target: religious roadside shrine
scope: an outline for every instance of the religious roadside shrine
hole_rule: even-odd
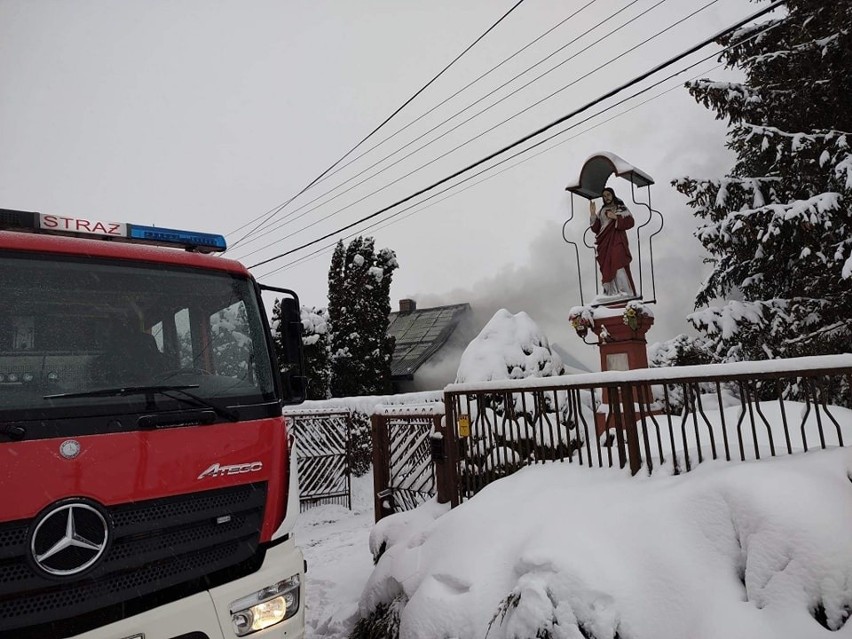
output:
[[[655,320],[650,306],[656,303],[653,263],[653,239],[663,228],[663,215],[652,207],[650,188],[655,182],[650,175],[611,152],[597,152],[584,162],[577,180],[565,188],[572,194],[570,216],[563,226],[563,239],[570,245],[576,259],[580,305],[572,307],[568,320],[584,343],[598,346],[602,371],[639,369],[648,367],[646,334]],[[587,300],[584,291],[591,290],[589,273],[594,273],[594,296]],[[598,427],[599,433],[606,428],[606,414],[599,419]]]

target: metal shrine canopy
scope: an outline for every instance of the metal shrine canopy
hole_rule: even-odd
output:
[[[587,159],[584,163],[577,183],[566,186],[566,190],[588,199],[600,197],[609,177],[614,174],[627,180],[639,187],[647,187],[655,183],[652,177],[640,169],[630,164],[614,153],[608,152],[598,152]]]

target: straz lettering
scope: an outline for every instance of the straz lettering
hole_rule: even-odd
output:
[[[98,221],[47,214],[40,215],[40,227],[44,229],[101,235],[114,236],[125,236],[125,229],[123,224]]]
[[[217,462],[212,465],[199,475],[197,479],[200,480],[209,477],[219,477],[228,476],[261,471],[263,466],[262,462],[258,461],[249,463],[233,465],[221,465]]]

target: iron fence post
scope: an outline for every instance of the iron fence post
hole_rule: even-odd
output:
[[[387,499],[386,492],[390,483],[389,454],[389,447],[386,418],[380,415],[373,414],[371,420],[373,446],[372,457],[373,465],[375,522],[391,513],[384,507],[383,502]]]
[[[637,428],[637,422],[633,391],[633,386],[630,384],[626,384],[621,388],[622,403],[623,425],[626,438],[631,474],[636,475],[642,466],[642,460]]]
[[[444,393],[444,426],[442,430],[445,441],[445,461],[441,466],[440,471],[443,476],[443,482],[448,499],[443,500],[439,497],[439,503],[450,502],[452,509],[460,505],[460,490],[458,469],[459,459],[459,441],[452,394]],[[436,477],[439,493],[442,485],[441,477]],[[442,418],[438,417],[436,421],[436,428]]]

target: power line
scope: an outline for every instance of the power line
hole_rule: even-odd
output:
[[[603,101],[635,85],[654,74],[669,67],[695,52],[738,29],[751,21],[764,15],[785,4],[786,0],[776,0],[776,1],[746,18],[645,72],[594,100],[575,110],[507,145],[471,164],[404,198],[373,213],[323,236],[295,248],[262,261],[248,268],[255,268],[287,256],[316,244],[390,210],[438,187],[461,175],[474,169],[564,122],[584,112]]]
[[[590,6],[594,4],[599,0],[591,0],[531,41],[452,94],[389,136],[385,138],[335,170],[324,178],[322,182],[331,177],[404,131],[471,87],[547,36]],[[633,0],[628,6],[634,4],[639,0]],[[548,58],[546,58],[533,65],[536,66]],[[563,49],[561,46],[554,54]],[[528,71],[534,67],[530,67],[524,73]]]
[[[315,183],[315,185],[322,183],[346,168],[406,130],[427,116],[483,79],[580,13],[599,0],[591,0],[580,8],[503,60],[401,128],[327,174]],[[359,173],[290,212],[283,219],[287,218],[351,181],[434,130],[455,117],[480,101],[485,98],[480,99],[456,113],[414,140],[368,167]],[[501,85],[484,97],[489,96],[545,61],[574,42],[575,39],[555,51],[535,64]],[[632,0],[629,4],[610,18],[639,1]],[[266,228],[265,224],[249,235]],[[274,228],[281,228],[280,224]]]
[[[238,259],[244,259],[289,238],[322,222],[360,203],[455,152],[574,85],[589,77],[694,16],[720,0],[711,0],[703,6],[659,31],[653,35],[600,65],[552,93],[449,150],[392,181],[352,202],[310,223],[295,231],[242,255]],[[392,166],[406,159],[446,135],[457,129],[514,94],[513,92],[432,140],[398,160]],[[641,16],[634,16],[632,19],[621,25],[593,43],[564,61],[560,65],[567,62],[630,24]],[[325,204],[392,167],[387,167],[322,204]],[[297,219],[322,206],[321,204],[293,219]],[[651,9],[658,7],[667,0],[658,0]],[[559,66],[559,64],[540,76],[546,75]],[[536,78],[517,90],[521,90],[536,80]],[[278,229],[286,223],[282,223],[270,230]]]
[[[671,87],[639,103],[540,151],[444,197],[411,211],[428,200],[416,203],[372,224],[371,224],[340,239],[345,240],[376,227],[385,228],[408,218],[477,186],[523,164],[643,106],[681,87],[683,85],[679,82]],[[267,277],[329,252],[335,247],[336,241],[304,256],[266,273],[257,277]],[[643,92],[671,79],[692,67],[718,55],[715,53],[687,67],[643,90]],[[637,97],[640,92],[587,118],[584,122],[599,116],[611,108]],[[693,80],[721,67],[720,63],[690,78]],[[506,160],[511,160],[535,147],[530,147],[512,155]],[[543,142],[545,142],[570,130],[574,125],[563,130]],[[437,194],[442,194],[457,187],[464,182],[460,182]],[[496,167],[492,166],[474,176],[474,178]],[[397,217],[408,211],[408,215]]]
[[[569,137],[545,148],[540,151],[444,197],[418,208],[427,201],[459,186],[464,182],[457,183],[423,201],[416,203],[340,239],[345,240],[376,227],[382,229],[409,218],[414,215],[477,186],[523,164],[643,106],[683,86],[679,82],[671,87]],[[767,27],[763,28],[744,39],[715,52],[636,93],[561,131],[535,145],[517,152],[503,162],[513,159],[546,142],[594,118],[619,105],[629,101],[653,88],[714,57],[727,50],[738,47],[778,27],[781,23],[777,22]],[[257,277],[267,277],[315,258],[332,250],[336,244],[335,242],[266,273]],[[688,82],[694,80],[723,66],[723,64],[717,64],[692,77]],[[499,165],[494,165],[471,177],[477,177]],[[408,215],[399,216],[408,211]]]
[[[271,227],[265,226],[268,231],[276,230],[319,209],[393,167],[463,126],[504,101],[613,35],[639,18],[661,5],[665,0],[658,0],[650,9],[619,26],[520,87],[448,130],[387,166],[360,181],[343,191],[295,217],[291,216],[326,196],[420,140],[453,119],[484,100],[606,23],[640,0],[633,0],[620,9],[523,71],[399,148],[375,162],[358,173],[287,214],[279,223]],[[368,197],[376,194],[425,167],[441,159],[477,138],[473,138],[461,146],[457,147],[383,187],[319,220],[320,222],[359,203]],[[250,256],[313,225],[313,224],[241,256]],[[243,243],[243,247],[261,238],[257,236]]]
[[[408,99],[380,124],[346,153],[296,194],[279,206],[274,208],[260,224],[231,244],[234,246],[269,220],[298,197],[308,190],[320,180],[330,171],[388,123],[394,117],[431,85],[463,56],[486,36],[517,8],[525,1],[519,0],[481,35],[458,55],[435,76]],[[263,216],[259,216],[234,230],[230,234],[241,230]]]

